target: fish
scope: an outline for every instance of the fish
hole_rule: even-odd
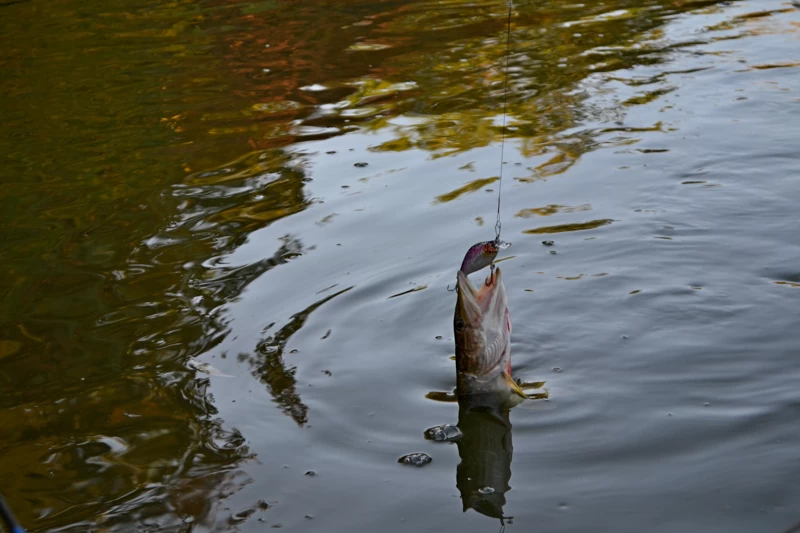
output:
[[[464,271],[459,270],[457,274],[457,298],[453,325],[456,348],[457,394],[460,400],[467,396],[499,396],[506,402],[516,404],[528,397],[511,377],[511,348],[510,344],[512,324],[500,267],[496,267],[479,289],[473,285]]]

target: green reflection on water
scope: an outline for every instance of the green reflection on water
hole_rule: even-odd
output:
[[[527,234],[550,234],[566,232],[590,230],[606,225],[611,224],[613,221],[609,219],[602,219],[586,222],[543,227],[523,231]]]

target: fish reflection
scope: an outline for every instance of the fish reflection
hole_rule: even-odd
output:
[[[458,426],[464,435],[457,442],[460,459],[456,474],[456,484],[461,496],[465,513],[469,508],[489,517],[501,520],[511,518],[504,515],[505,495],[510,489],[511,467],[513,450],[512,437],[512,425],[510,421],[508,405],[483,396],[464,396],[459,399],[459,409]]]

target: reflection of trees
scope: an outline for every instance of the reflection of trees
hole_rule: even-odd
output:
[[[243,243],[253,231],[307,207],[308,201],[304,192],[305,174],[294,165],[291,157],[279,151],[263,151],[245,156],[219,167],[189,175],[182,185],[173,188],[179,214],[157,234],[136,249],[129,261],[128,284],[135,284],[140,279],[158,279],[163,291],[146,296],[164,299],[158,303],[163,321],[152,324],[149,332],[140,331],[134,349],[143,354],[158,353],[163,366],[169,366],[175,379],[161,379],[151,384],[153,397],[181,398],[182,407],[173,407],[169,415],[183,417],[191,429],[182,433],[184,453],[168,476],[169,483],[164,493],[167,501],[181,514],[212,525],[216,522],[217,502],[248,482],[248,478],[237,466],[249,456],[244,437],[236,430],[225,430],[208,393],[208,381],[187,370],[186,360],[207,351],[227,335],[229,326],[220,310],[244,291],[249,284],[269,270],[286,262],[303,251],[302,242],[289,235],[283,237],[277,250],[270,256],[248,264],[231,266],[223,258]],[[152,424],[153,411],[145,410],[142,416]],[[163,368],[151,370],[158,379],[165,373]],[[164,466],[172,464],[162,450]],[[177,430],[173,425],[168,433],[173,439]],[[145,300],[138,307],[153,306]],[[175,394],[175,386],[180,387],[180,394]],[[139,329],[142,322],[132,321]],[[143,271],[142,265],[152,265]]]
[[[349,131],[355,124],[367,130],[390,129],[395,137],[374,150],[423,149],[438,157],[487,145],[499,139],[498,117],[502,108],[505,44],[505,2],[477,5],[458,1],[390,3],[376,9],[363,2],[293,5],[291,9],[275,9],[258,13],[242,12],[239,25],[247,30],[226,35],[229,46],[226,65],[235,75],[236,94],[244,99],[241,109],[250,111],[254,100],[268,103],[260,117],[270,125],[246,133],[257,146],[275,146],[312,134],[334,135]],[[609,122],[623,119],[625,107],[650,101],[670,91],[654,78],[655,89],[622,103],[611,100],[605,104],[587,104],[588,96],[598,93],[598,73],[618,71],[641,65],[655,65],[667,61],[684,44],[666,41],[659,29],[677,14],[699,9],[713,9],[717,1],[660,0],[644,9],[634,0],[575,5],[571,0],[551,0],[547,2],[515,2],[508,107],[511,122],[507,137],[519,139],[524,156],[548,156],[548,161],[530,169],[529,181],[563,172],[585,153],[597,147],[597,130],[562,137],[563,132],[587,121]],[[401,114],[419,119],[412,124],[397,124],[390,119]],[[290,125],[285,113],[287,108],[299,123]],[[316,84],[319,90],[302,90]],[[630,80],[632,87],[642,82]],[[329,24],[316,23],[324,18]]]
[[[251,455],[243,436],[220,421],[205,379],[186,364],[221,341],[230,329],[220,310],[263,273],[303,251],[300,241],[286,235],[272,256],[244,265],[228,265],[224,258],[245,241],[252,232],[286,216],[305,209],[309,202],[304,191],[305,175],[290,156],[278,151],[261,151],[207,171],[191,174],[152,207],[161,228],[141,235],[142,228],[127,225],[138,217],[123,211],[116,216],[125,232],[115,229],[117,261],[109,261],[108,272],[95,265],[77,264],[45,282],[51,288],[17,313],[17,324],[0,325],[0,339],[21,339],[2,345],[14,356],[0,357],[0,363],[14,362],[13,375],[0,366],[0,452],[0,486],[24,524],[40,530],[66,527],[65,532],[95,529],[97,520],[110,529],[162,528],[176,531],[185,516],[217,529],[217,502],[249,482],[240,464]],[[87,248],[77,239],[75,251]],[[104,240],[89,239],[96,245]]]
[[[306,177],[302,169],[293,163],[291,156],[279,150],[265,150],[249,153],[233,161],[218,167],[189,175],[183,184],[174,188],[173,195],[181,201],[179,219],[161,235],[163,239],[187,238],[191,235],[193,245],[206,245],[210,255],[234,249],[243,243],[250,233],[284,217],[305,209],[310,203],[304,192]]]
[[[300,330],[312,312],[327,302],[351,289],[350,287],[330,295],[316,302],[302,311],[292,316],[289,322],[272,335],[263,340],[257,345],[255,354],[240,354],[239,361],[248,361],[251,366],[253,375],[264,383],[275,400],[281,407],[284,413],[292,417],[298,425],[303,426],[307,421],[307,406],[303,404],[296,390],[295,369],[286,367],[283,357],[286,345],[293,334]]]
[[[205,280],[195,284],[196,288],[201,290],[207,294],[212,294],[223,301],[229,301],[241,294],[248,285],[266,272],[279,265],[288,262],[292,257],[302,254],[303,249],[300,241],[288,235],[281,238],[282,244],[272,256],[245,265],[233,267],[219,267],[215,270],[209,272]]]
[[[504,519],[503,508],[505,504],[505,493],[510,490],[511,466],[513,449],[512,438],[512,427],[509,417],[509,408],[489,402],[483,404],[475,402],[475,397],[466,396],[459,399],[459,415],[458,426],[464,434],[457,444],[461,461],[457,468],[456,483],[462,498],[463,510],[472,509],[491,518]]]

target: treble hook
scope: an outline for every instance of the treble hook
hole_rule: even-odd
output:
[[[496,265],[493,261],[490,265],[490,275],[486,278],[485,283],[486,286],[491,286],[494,282],[494,276]]]

